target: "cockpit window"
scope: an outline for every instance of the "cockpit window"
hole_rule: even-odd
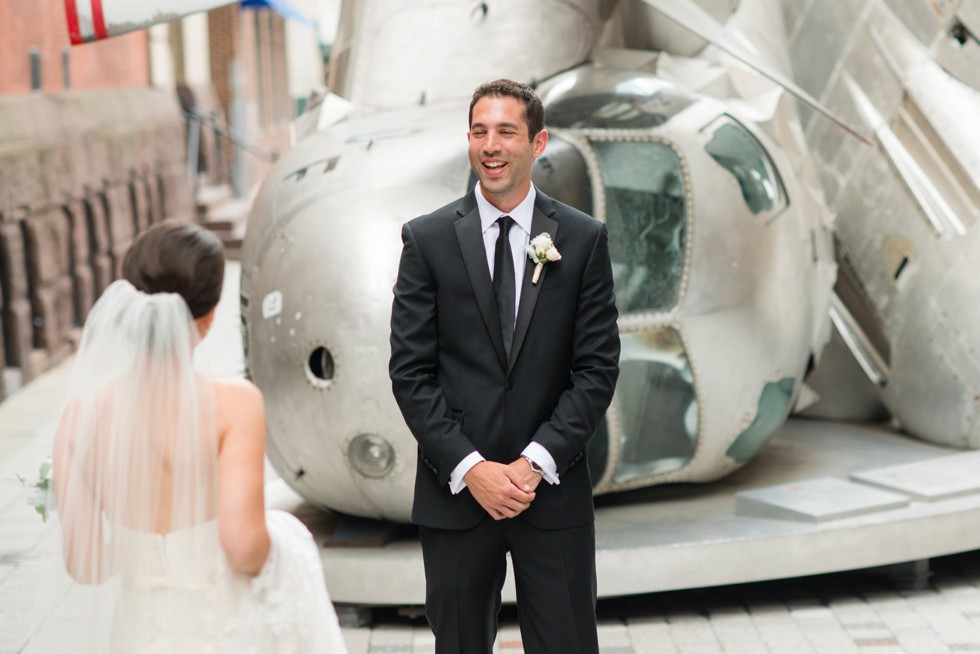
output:
[[[686,466],[695,454],[700,426],[698,403],[687,353],[679,333],[673,327],[662,327],[640,332],[621,334],[620,376],[614,399],[620,418],[622,432],[619,442],[619,455],[613,479],[618,483],[634,482],[681,469]]]
[[[666,87],[650,95],[610,93],[604,93],[563,98],[549,105],[547,109],[548,124],[558,127],[572,128],[581,127],[621,129],[631,129],[654,128],[663,124],[692,104],[693,100]]]
[[[600,162],[605,190],[606,225],[608,229],[617,303],[620,312],[657,311],[670,308],[678,301],[685,260],[685,246],[687,234],[687,215],[685,185],[680,160],[672,148],[660,141],[615,141],[593,140],[592,145]]]
[[[786,206],[787,201],[784,187],[771,159],[761,143],[747,130],[728,116],[719,119],[722,123],[715,122],[706,129],[714,130],[710,140],[705,147],[707,153],[735,177],[740,187],[743,198],[750,211],[755,215],[780,211]]]

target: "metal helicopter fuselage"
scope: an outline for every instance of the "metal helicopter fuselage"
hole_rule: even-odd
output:
[[[744,105],[717,100],[666,81],[625,54],[624,63],[586,64],[552,76],[540,86],[552,140],[533,171],[540,190],[590,213],[608,225],[623,346],[620,381],[605,423],[590,445],[590,464],[596,492],[610,492],[670,481],[705,481],[721,477],[751,458],[785,420],[798,396],[804,374],[830,333],[826,314],[834,271],[827,212],[775,139],[755,126]],[[395,110],[360,112],[303,138],[275,167],[254,202],[243,258],[242,297],[249,373],[266,395],[270,433],[269,458],[285,481],[311,502],[350,514],[401,521],[409,520],[417,448],[391,397],[387,375],[388,322],[403,223],[463,195],[472,185],[465,143],[468,97]],[[778,123],[793,119],[793,111],[772,111],[768,118]]]
[[[806,121],[805,132],[816,161],[828,203],[835,214],[842,266],[833,315],[843,338],[873,383],[874,393],[903,430],[921,439],[953,447],[980,448],[980,265],[980,72],[980,2],[968,0],[938,4],[869,2],[849,7],[815,4],[794,16],[788,27],[795,36],[789,48],[794,61],[816,61],[802,81],[808,90],[839,112],[846,112],[874,138],[874,147],[859,146],[852,140],[840,140],[819,121]],[[855,416],[831,398],[833,387],[846,384],[844,369],[823,370],[816,390],[829,398],[811,409],[818,415],[853,420]]]
[[[600,493],[672,481],[706,481],[720,477],[751,458],[783,422],[800,394],[804,372],[818,360],[833,315],[837,331],[878,386],[881,399],[912,433],[937,442],[971,446],[976,423],[975,319],[953,317],[951,303],[962,297],[969,259],[961,238],[974,219],[957,222],[956,201],[968,204],[973,157],[950,139],[951,122],[925,92],[943,80],[882,6],[863,11],[878,50],[891,56],[915,105],[900,116],[897,131],[879,112],[896,97],[861,77],[837,80],[851,102],[836,109],[875,129],[877,144],[855,140],[823,118],[810,118],[811,145],[824,150],[842,142],[855,161],[879,149],[887,155],[852,176],[889,180],[888,160],[929,220],[907,211],[909,227],[880,245],[878,235],[896,227],[866,227],[891,214],[880,210],[842,232],[844,274],[833,295],[832,218],[792,103],[780,89],[710,48],[679,42],[653,21],[659,11],[697,27],[720,49],[739,57],[836,122],[855,131],[784,81],[790,57],[780,2],[742,1],[721,32],[690,3],[637,0],[614,3],[551,0],[537,5],[505,0],[471,10],[456,3],[363,2],[347,4],[334,68],[335,88],[353,104],[349,118],[308,134],[273,173],[256,202],[245,251],[243,278],[250,372],[270,399],[271,459],[285,479],[309,500],[344,512],[401,520],[407,518],[415,447],[386,391],[387,313],[398,250],[397,225],[459,196],[470,188],[463,141],[467,94],[479,81],[500,76],[539,80],[553,143],[536,165],[535,180],[545,192],[591,213],[608,225],[623,338],[622,373],[612,406],[589,451],[595,490]],[[947,167],[917,163],[937,139],[941,135]],[[851,188],[833,172],[846,163],[826,163],[818,171],[830,188]],[[452,26],[422,43],[406,44],[423,25]],[[920,253],[929,221],[946,243]],[[864,191],[833,195],[846,215]],[[817,16],[796,33],[796,50],[806,52],[809,23],[821,24]],[[916,306],[937,308],[940,318],[916,319]],[[703,2],[719,16],[732,13],[728,2]],[[972,96],[956,87],[950,99],[971,107]],[[840,416],[840,406],[825,400],[822,415]],[[831,371],[831,387],[850,383]],[[674,54],[651,53],[661,43]],[[949,176],[950,161],[965,173]],[[852,306],[864,296],[872,308]],[[739,40],[756,48],[747,55]]]
[[[980,278],[976,264],[980,189],[980,0],[473,0],[348,0],[331,54],[331,94],[294,123],[297,145],[270,174],[254,203],[242,264],[242,318],[249,372],[267,396],[270,459],[282,477],[312,503],[352,514],[407,521],[417,449],[393,403],[387,373],[389,312],[402,222],[451,201],[472,187],[464,141],[468,95],[478,83],[503,76],[535,83],[547,106],[551,143],[533,171],[539,189],[602,219],[609,229],[623,346],[619,387],[589,454],[596,493],[721,477],[752,457],[777,429],[781,434],[752,465],[706,489],[667,486],[604,498],[596,504],[599,597],[772,579],[912,561],[980,547],[973,523],[980,518],[980,484],[974,483],[977,452],[953,453],[947,446],[980,447]],[[424,583],[419,545],[403,540],[384,546],[323,548],[330,594],[337,602],[422,604]],[[228,2],[224,0],[159,0],[152,8],[121,0],[103,4],[103,26],[75,0],[65,0],[73,41],[99,39]],[[893,428],[784,419],[794,403],[811,415],[851,422],[885,418],[928,443],[900,437]],[[868,499],[869,486],[888,489],[886,501]]]

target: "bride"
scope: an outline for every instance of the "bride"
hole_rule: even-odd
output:
[[[347,652],[327,594],[318,550],[305,526],[287,512],[265,511],[263,492],[265,421],[263,399],[257,388],[245,379],[209,380],[193,370],[192,350],[210,327],[222,287],[225,260],[219,240],[194,224],[162,223],[138,236],[121,265],[124,279],[111,284],[89,314],[53,448],[54,482],[65,567],[76,584],[76,610],[88,616],[74,622],[93,630],[94,649],[100,652],[262,652],[328,653]]]

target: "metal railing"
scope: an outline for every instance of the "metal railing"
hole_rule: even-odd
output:
[[[197,190],[201,171],[202,135],[205,127],[215,136],[212,147],[208,148],[205,157],[208,167],[210,181],[217,184],[230,183],[239,196],[243,190],[241,179],[243,174],[239,157],[233,155],[231,162],[226,161],[226,149],[223,145],[223,140],[231,144],[237,152],[247,153],[263,161],[273,163],[279,158],[279,151],[267,150],[247,141],[241,134],[224,122],[214,112],[206,112],[195,106],[183,110],[187,124],[187,167],[192,187]]]

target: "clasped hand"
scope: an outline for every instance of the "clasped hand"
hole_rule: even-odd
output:
[[[536,495],[535,491],[541,480],[541,475],[533,471],[527,461],[522,457],[509,464],[505,464],[489,461],[483,461],[473,466],[464,476],[464,480],[472,495],[485,510],[496,520],[515,517],[528,508]]]

